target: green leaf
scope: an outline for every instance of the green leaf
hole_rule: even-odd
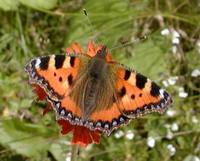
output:
[[[56,160],[60,161],[58,160],[65,160],[66,156],[66,153],[63,151],[65,151],[67,146],[65,145],[63,146],[62,144],[58,143],[52,143],[50,149],[49,150],[53,155],[56,159]],[[64,140],[63,141],[64,143]]]
[[[25,0],[18,0],[24,5],[35,9],[42,10],[49,10],[53,8],[57,5],[57,0],[27,0],[29,1]]]
[[[39,125],[29,124],[16,119],[11,119],[9,120],[2,120],[0,124],[0,133],[1,133],[0,137],[0,141],[2,145],[7,146],[15,151],[20,154],[31,157],[35,156],[39,156],[43,153],[44,153],[49,149],[52,139],[51,137],[55,134],[53,130],[48,129],[48,128],[41,125]]]
[[[0,0],[0,8],[6,11],[16,10],[18,8],[18,4],[19,4],[18,0]]]

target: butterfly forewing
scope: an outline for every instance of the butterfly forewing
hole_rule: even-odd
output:
[[[117,83],[117,87],[119,95],[118,100],[119,98],[121,112],[122,110],[123,114],[129,117],[137,117],[150,112],[156,112],[163,113],[171,102],[172,101],[168,93],[162,89],[154,82],[139,73],[130,70],[125,67],[122,66],[118,68],[117,76],[118,75]]]
[[[33,59],[26,65],[25,69],[28,73],[29,75],[29,79],[31,84],[37,84],[41,87],[46,91],[47,95],[53,99],[57,100],[63,97],[71,86],[76,78],[78,70],[79,70],[80,66],[81,59],[85,57],[81,55],[76,55],[70,54],[72,55],[68,55],[64,54],[66,55],[55,55],[45,56]]]

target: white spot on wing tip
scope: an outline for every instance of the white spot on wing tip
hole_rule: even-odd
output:
[[[64,117],[65,113],[65,111],[64,108],[61,112],[61,116],[62,114]]]
[[[161,89],[159,90],[161,98],[164,98],[164,89]]]
[[[38,68],[39,68],[39,66],[41,62],[42,61],[38,58],[37,57],[35,67]]]

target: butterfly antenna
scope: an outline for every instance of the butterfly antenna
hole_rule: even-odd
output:
[[[91,32],[95,35],[95,30],[93,25],[92,22],[91,22],[87,12],[86,9],[83,9],[84,15],[85,15],[90,26]],[[98,39],[96,38],[93,39],[94,42],[98,42]],[[93,36],[95,37],[97,36]]]
[[[143,41],[147,39],[147,38],[146,34],[145,36],[137,38],[128,42],[123,43],[122,45],[118,45],[114,46],[110,49],[110,51],[121,48],[125,47],[132,44],[136,44]]]

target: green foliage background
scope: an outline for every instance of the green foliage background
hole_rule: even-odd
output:
[[[176,76],[176,83],[165,87],[171,94],[174,101],[173,105],[168,114],[161,116],[156,114],[152,114],[133,121],[128,126],[121,128],[124,136],[117,138],[114,134],[109,137],[103,136],[100,145],[91,145],[86,149],[80,149],[78,160],[117,161],[154,161],[161,160],[166,161],[170,160],[179,161],[198,161],[200,154],[200,76],[192,77],[191,74],[195,69],[200,69],[200,2],[196,0],[100,0],[89,0],[85,1],[81,0],[0,0],[0,118],[0,160],[5,161],[19,160],[20,161],[47,161],[64,160],[70,154],[71,148],[70,142],[71,138],[70,134],[64,137],[59,134],[59,128],[55,121],[55,115],[51,112],[42,118],[42,113],[45,103],[34,101],[35,97],[28,83],[28,79],[23,69],[26,62],[35,56],[39,56],[47,54],[52,54],[64,52],[71,43],[75,41],[86,47],[87,42],[92,39],[99,43],[103,43],[110,48],[113,56],[116,60],[133,68],[154,80],[163,87],[162,81],[168,82]],[[161,31],[168,28],[171,32],[175,30],[180,34],[180,43],[176,45],[177,52],[172,53],[172,35],[162,36]],[[155,146],[151,149],[147,144],[148,137],[153,137],[156,142]],[[170,155],[170,150],[166,147],[171,143],[176,150],[175,155]],[[184,98],[179,97],[181,86],[188,96]],[[127,139],[126,133],[131,131],[134,135],[133,140]],[[174,130],[170,127],[174,124],[178,125],[178,129]],[[84,7],[87,11],[88,17],[83,14]]]

